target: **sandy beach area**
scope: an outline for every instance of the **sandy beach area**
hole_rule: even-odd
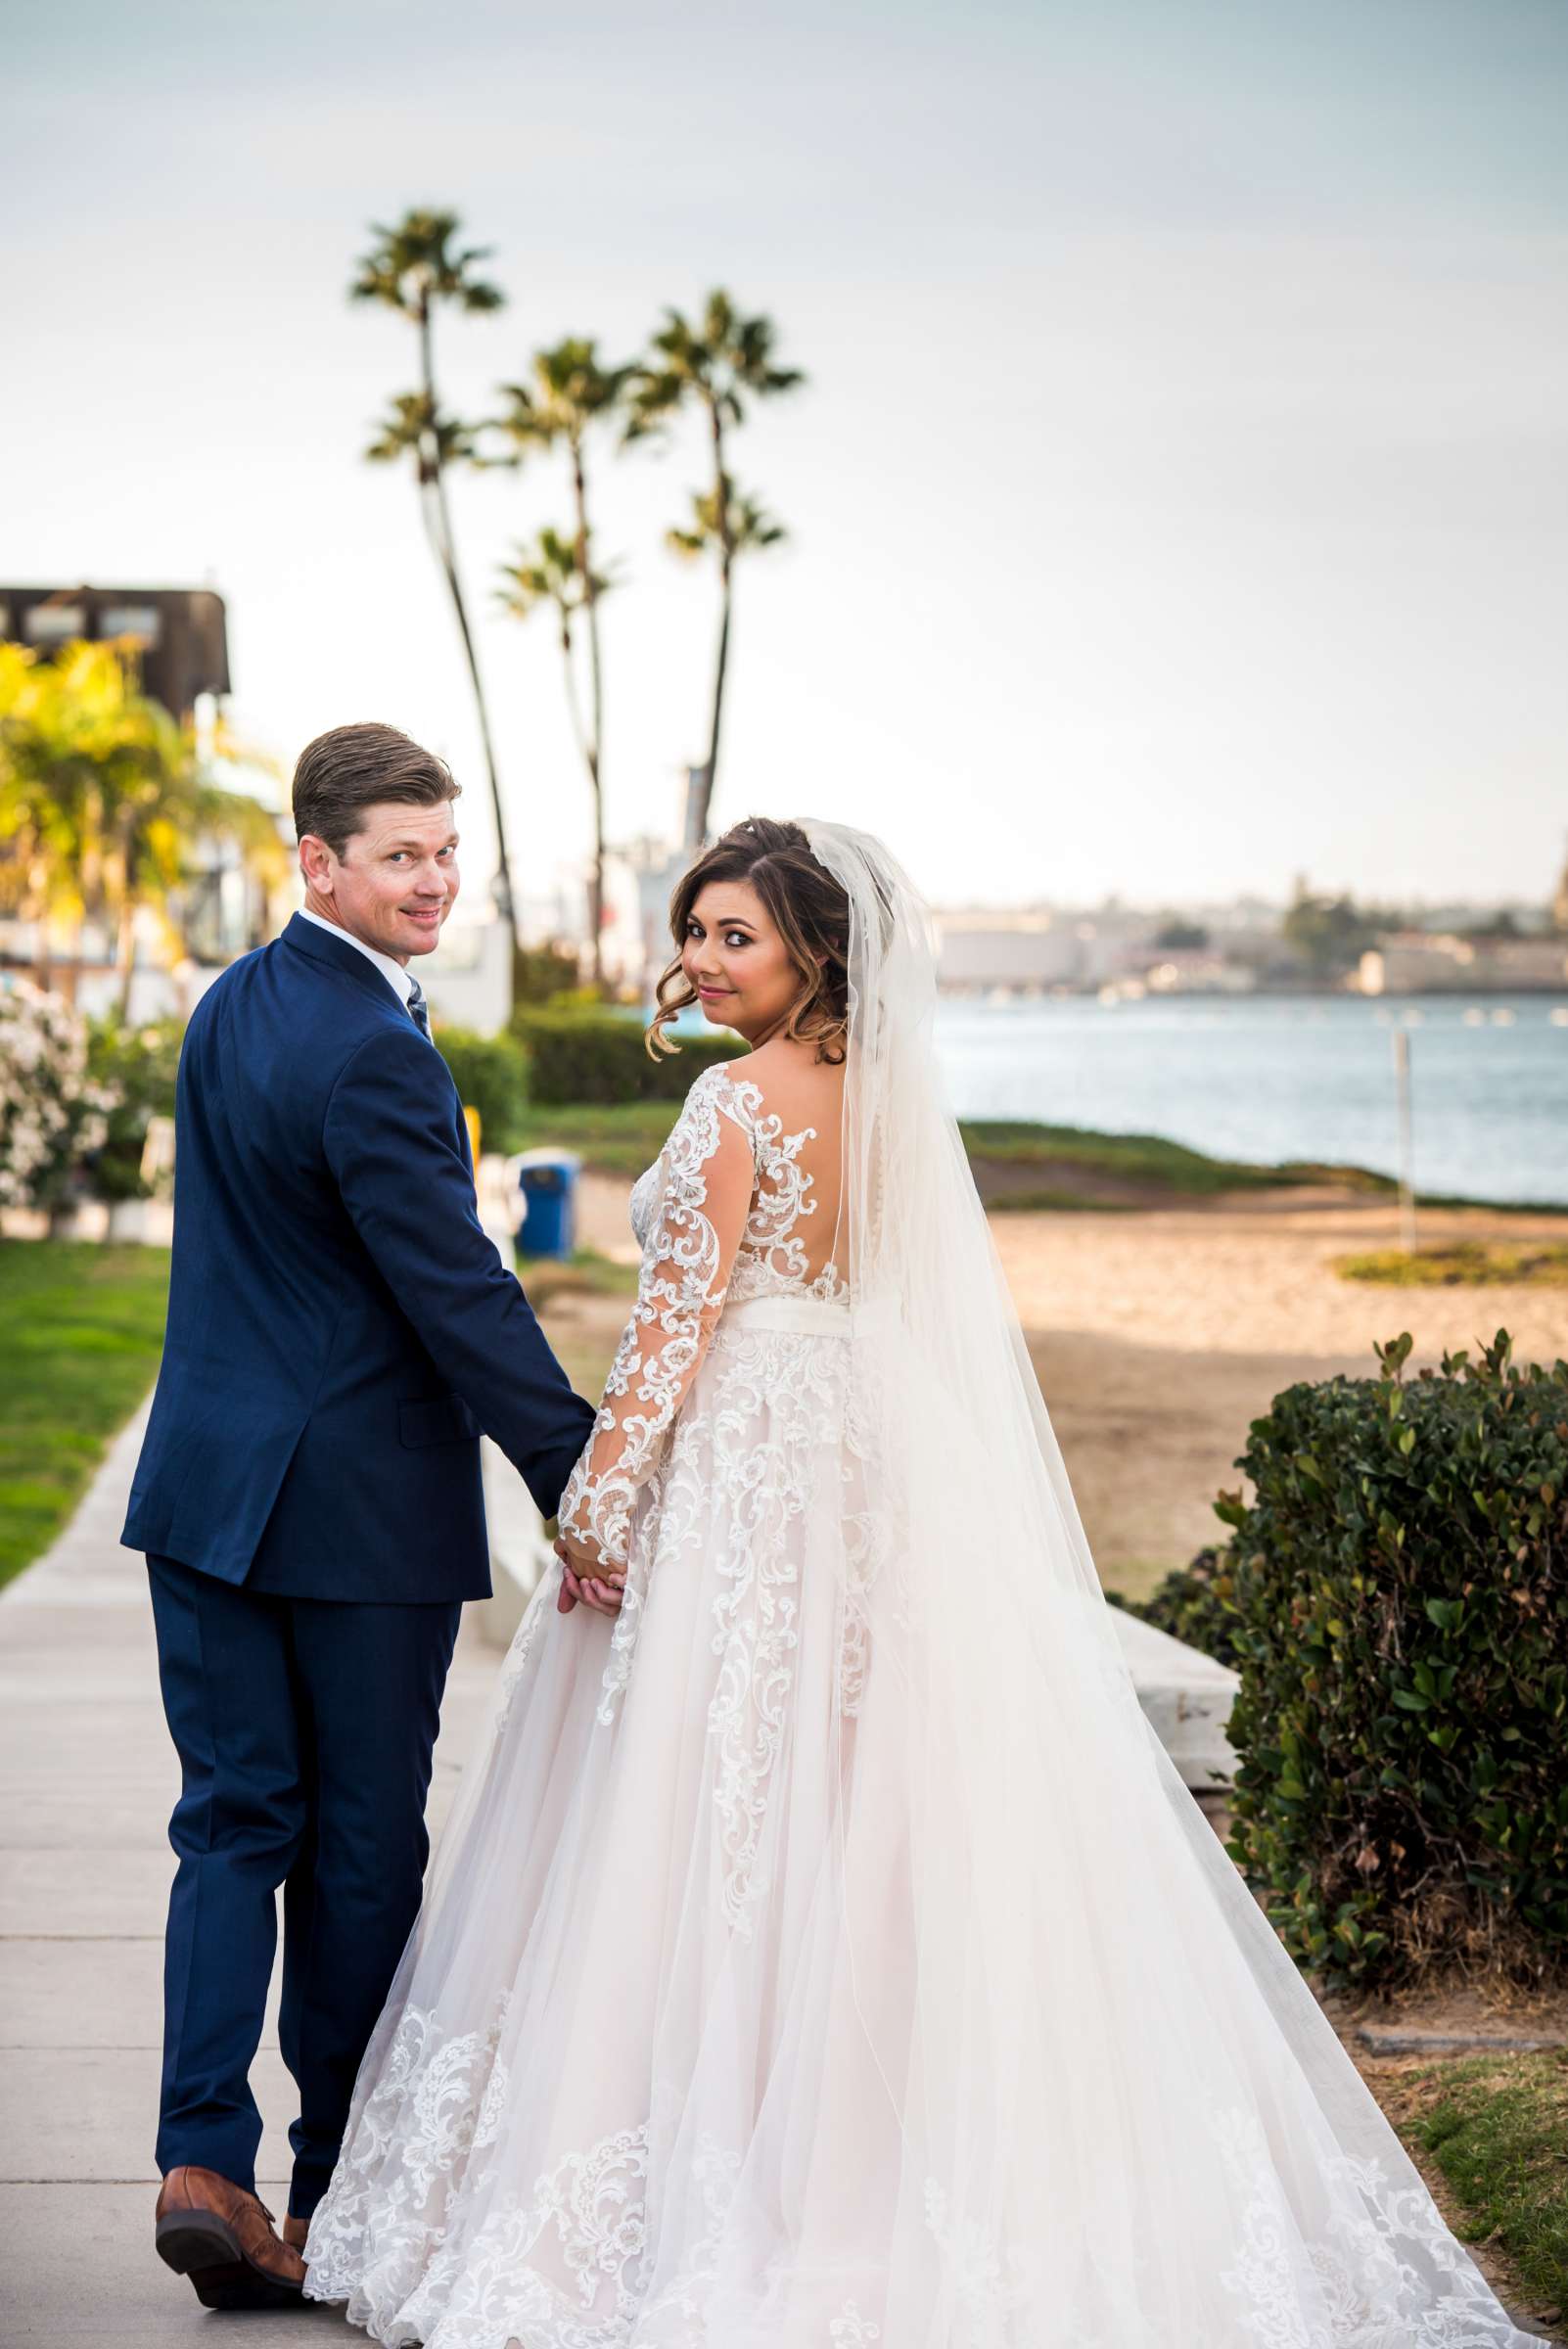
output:
[[[1302,1379],[1375,1373],[1372,1343],[1410,1330],[1416,1364],[1488,1340],[1505,1326],[1521,1359],[1568,1357],[1568,1287],[1495,1285],[1404,1290],[1347,1281],[1331,1268],[1335,1257],[1398,1244],[1393,1206],[1304,1190],[1232,1194],[1217,1200],[1129,1213],[1009,1213],[993,1215],[992,1226],[1105,1584],[1135,1596],[1222,1532],[1211,1509],[1216,1493],[1240,1482],[1233,1465],[1250,1425],[1281,1388]],[[601,1376],[626,1311],[624,1299],[562,1296],[548,1308],[547,1322],[578,1379]],[[1568,1216],[1500,1219],[1484,1210],[1422,1211],[1420,1240],[1568,1235]],[[634,1262],[626,1221],[627,1184],[592,1175],[584,1182],[581,1239],[605,1253]]]

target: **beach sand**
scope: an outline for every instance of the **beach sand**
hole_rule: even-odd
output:
[[[1346,1281],[1330,1268],[1334,1257],[1399,1244],[1393,1206],[1306,1189],[1251,1193],[1130,1213],[1007,1213],[992,1216],[993,1233],[1104,1583],[1136,1596],[1223,1532],[1211,1509],[1217,1493],[1241,1483],[1233,1464],[1252,1421],[1287,1384],[1338,1374],[1375,1375],[1374,1342],[1410,1330],[1416,1365],[1488,1341],[1506,1326],[1521,1359],[1568,1357],[1568,1288],[1536,1285],[1395,1289]],[[559,1298],[544,1317],[576,1376],[602,1376],[627,1310],[624,1298]],[[1419,1239],[1568,1236],[1568,1216],[1499,1218],[1484,1210],[1421,1211]],[[634,1261],[626,1221],[626,1183],[592,1175],[584,1180],[580,1239],[623,1261]]]
[[[1392,1208],[1306,1191],[1251,1194],[1130,1215],[1062,1214],[995,1215],[992,1226],[1105,1584],[1141,1596],[1162,1574],[1224,1533],[1211,1510],[1215,1494],[1242,1482],[1233,1465],[1251,1423],[1285,1385],[1339,1374],[1375,1375],[1374,1342],[1411,1332],[1414,1367],[1510,1330],[1517,1359],[1550,1360],[1568,1353],[1568,1287],[1491,1286],[1399,1289],[1347,1281],[1331,1268],[1335,1257],[1398,1244]],[[1568,1236],[1568,1217],[1522,1219],[1466,1210],[1421,1213],[1419,1239]]]

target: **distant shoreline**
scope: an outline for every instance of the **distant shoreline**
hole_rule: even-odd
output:
[[[1399,1191],[1395,1178],[1360,1166],[1297,1160],[1269,1164],[1224,1159],[1156,1134],[1074,1128],[1034,1121],[965,1119],[958,1122],[983,1199],[992,1214],[1046,1212],[1126,1212],[1217,1202],[1259,1193],[1337,1195],[1348,1201],[1393,1201]],[[671,1101],[609,1105],[576,1103],[529,1109],[521,1147],[555,1146],[576,1151],[591,1174],[629,1177],[641,1173],[660,1152],[681,1104]],[[1469,1209],[1508,1216],[1568,1214],[1568,1201],[1507,1201],[1418,1191],[1417,1206],[1432,1209]]]
[[[1098,1003],[1111,1010],[1134,1003],[1138,1006],[1244,1005],[1260,1001],[1295,1001],[1389,1007],[1407,1004],[1451,1003],[1462,1005],[1523,1001],[1560,1005],[1568,1011],[1568,986],[1512,982],[1500,987],[1482,983],[1464,987],[1446,986],[1372,992],[1360,988],[1264,983],[1242,989],[1209,988],[1143,989],[1142,992],[1111,995],[1119,982],[1036,985],[938,985],[939,1004],[1002,1009],[1016,1005],[1032,1007],[1052,1002]]]

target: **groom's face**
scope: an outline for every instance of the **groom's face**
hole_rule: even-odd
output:
[[[361,941],[401,961],[433,950],[458,891],[457,837],[450,801],[430,807],[379,802],[364,808],[359,829],[349,837],[340,857],[325,842],[308,835],[300,842],[301,863],[313,904]]]

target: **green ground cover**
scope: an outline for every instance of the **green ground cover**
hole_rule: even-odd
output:
[[[1395,1249],[1349,1255],[1336,1259],[1334,1268],[1345,1278],[1362,1282],[1403,1287],[1461,1286],[1501,1283],[1521,1285],[1568,1285],[1568,1243],[1545,1241],[1494,1242],[1461,1241],[1408,1251]]]
[[[111,1439],[142,1398],[157,1372],[164,1322],[169,1263],[166,1251],[144,1247],[109,1248],[88,1243],[0,1241],[0,1585],[16,1575],[47,1546],[74,1505]]]
[[[1546,2322],[1568,2313],[1568,2048],[1544,2051],[1476,2056],[1423,2074],[1415,2084],[1414,2110],[1401,2116],[1401,2126],[1415,2150],[1440,2172],[1464,2211],[1466,2240],[1496,2242],[1506,2254],[1515,2274]]]
[[[1139,1205],[1160,1194],[1176,1200],[1237,1190],[1325,1183],[1358,1193],[1382,1194],[1396,1187],[1385,1178],[1359,1169],[1298,1164],[1268,1167],[1215,1158],[1159,1136],[1104,1133],[1072,1128],[1005,1121],[968,1121],[960,1127],[989,1205],[1009,1210]],[[649,1100],[629,1103],[536,1105],[526,1109],[520,1147],[561,1146],[579,1152],[592,1172],[634,1176],[657,1157],[680,1109],[679,1101]]]

